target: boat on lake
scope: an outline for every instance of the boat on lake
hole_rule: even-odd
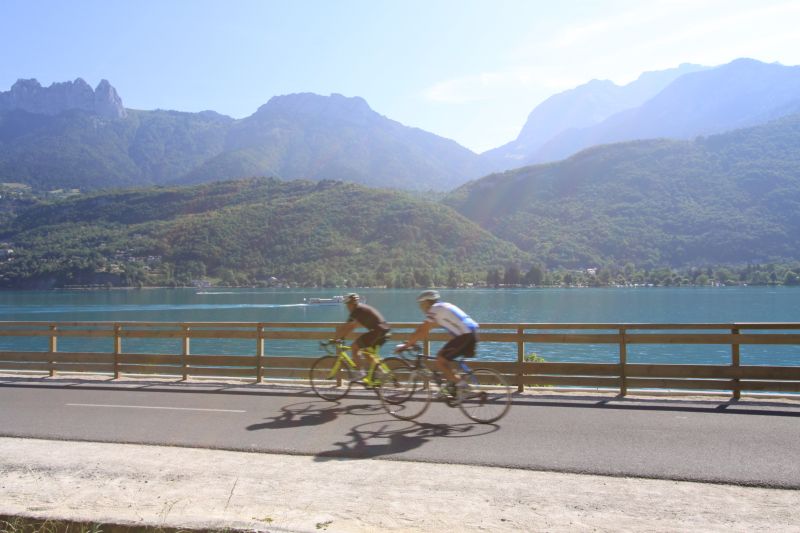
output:
[[[304,298],[304,303],[311,305],[320,305],[341,304],[344,302],[345,296],[341,295],[337,295],[330,298],[320,298],[318,297]]]

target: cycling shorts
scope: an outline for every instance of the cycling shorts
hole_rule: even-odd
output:
[[[437,357],[443,357],[448,360],[452,360],[459,356],[469,357],[467,358],[475,357],[476,346],[478,339],[477,333],[473,331],[468,333],[456,336],[449,340],[438,352]]]
[[[354,343],[358,345],[359,348],[369,348],[383,345],[386,342],[388,330],[376,329],[367,332],[357,338]]]

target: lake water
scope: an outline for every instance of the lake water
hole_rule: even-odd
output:
[[[443,297],[461,307],[481,323],[504,322],[553,323],[719,323],[742,322],[800,322],[800,289],[779,287],[710,287],[706,288],[488,289],[442,290]],[[227,322],[333,322],[345,320],[347,314],[344,305],[303,305],[303,298],[328,297],[346,292],[339,289],[147,289],[143,290],[77,291],[0,291],[0,321],[153,321],[176,322],[218,321]],[[725,364],[730,361],[730,346],[667,346],[631,345],[628,349],[628,361],[639,362]],[[389,322],[413,322],[423,318],[415,302],[416,290],[363,289],[359,291],[370,304],[380,309]],[[527,343],[526,352],[535,353],[549,361],[614,362],[618,360],[618,345],[544,345]],[[741,346],[742,364],[800,365],[800,347]],[[192,340],[192,353],[253,354],[253,341],[234,341]],[[319,349],[313,341],[285,342],[267,341],[267,355],[319,355]],[[125,352],[180,353],[179,342],[170,340],[163,341],[124,339]],[[109,339],[59,338],[59,351],[111,351]],[[47,350],[47,338],[0,337],[0,350]],[[480,347],[480,357],[489,360],[515,360],[517,348],[512,344],[484,342]],[[398,342],[406,337],[399,333],[394,340]]]

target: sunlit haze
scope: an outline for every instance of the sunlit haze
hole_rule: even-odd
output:
[[[94,87],[104,77],[115,86],[127,107],[138,109],[213,110],[238,118],[251,114],[272,96],[300,92],[362,96],[375,111],[392,119],[452,139],[479,153],[515,139],[532,108],[549,96],[596,78],[628,83],[644,71],[671,68],[686,62],[715,66],[743,56],[792,66],[800,62],[797,29],[800,25],[800,1],[705,0],[646,2],[633,1],[581,2],[432,0],[393,2],[355,1],[126,1],[88,0],[80,2],[5,0],[0,4],[0,91],[6,91],[19,78],[37,78],[43,85],[82,77]]]

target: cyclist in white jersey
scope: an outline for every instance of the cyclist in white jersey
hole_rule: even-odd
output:
[[[437,354],[436,363],[438,369],[448,380],[450,393],[454,392],[453,386],[465,385],[451,367],[450,362],[458,356],[474,357],[478,338],[477,334],[478,324],[462,310],[453,304],[442,302],[438,291],[432,290],[426,290],[421,293],[417,299],[421,309],[426,315],[426,319],[416,329],[405,343],[397,346],[396,351],[401,351],[416,344],[420,340],[426,338],[430,330],[437,325],[443,327],[453,336]]]

